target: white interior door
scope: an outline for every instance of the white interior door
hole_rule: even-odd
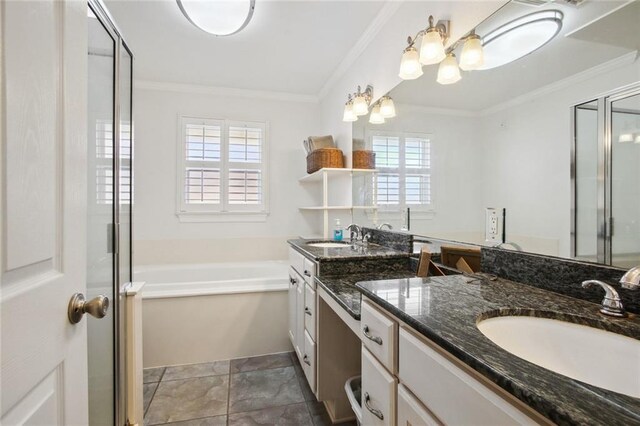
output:
[[[0,1],[0,22],[2,58],[0,122],[2,139],[2,182],[0,243],[1,289],[1,375],[0,422],[4,425],[22,424],[71,425],[88,424],[87,369],[87,319],[73,326],[67,318],[67,306],[73,293],[86,291],[87,215],[86,163],[87,7],[86,2],[52,0],[30,1]]]

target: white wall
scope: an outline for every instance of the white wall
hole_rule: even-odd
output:
[[[298,178],[306,173],[302,140],[319,129],[317,103],[272,100],[200,93],[198,89],[187,91],[144,89],[138,87],[135,92],[135,171],[134,247],[136,264],[217,262],[222,261],[286,259],[286,239],[293,236],[310,233],[313,223],[298,211],[298,205],[309,204],[309,194],[298,184]],[[181,223],[176,214],[177,197],[176,182],[176,147],[178,135],[178,119],[180,115],[241,120],[266,121],[269,126],[269,215],[266,222],[248,223]]]

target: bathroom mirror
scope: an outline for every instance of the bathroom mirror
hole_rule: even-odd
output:
[[[380,124],[371,124],[367,115],[353,123],[353,150],[370,150],[376,152],[376,177],[353,179],[353,205],[376,205],[371,209],[354,211],[354,222],[377,226],[387,222],[396,230],[406,230],[416,235],[493,246],[506,242],[504,248],[625,266],[640,264],[640,126],[640,105],[635,94],[640,93],[640,32],[636,31],[640,16],[640,1],[528,2],[513,0],[479,25],[475,31],[481,38],[515,19],[543,11],[560,11],[563,25],[555,37],[536,51],[506,64],[488,70],[462,71],[462,79],[453,84],[443,85],[437,82],[438,65],[423,66],[423,76],[402,82],[387,94],[394,100],[397,115]],[[621,252],[611,256],[617,238]],[[460,58],[461,44],[454,52]],[[618,226],[610,226],[619,217]],[[608,256],[603,255],[608,243]]]

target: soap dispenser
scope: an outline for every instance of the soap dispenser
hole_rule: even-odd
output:
[[[343,237],[343,230],[341,226],[340,219],[336,219],[335,224],[333,235],[335,241],[342,241]]]

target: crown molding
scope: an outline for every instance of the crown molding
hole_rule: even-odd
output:
[[[163,82],[143,80],[134,80],[134,89],[187,93],[202,94],[266,100],[317,104],[319,100],[318,96],[283,92],[254,90],[224,87],[176,83]]]
[[[490,115],[499,111],[517,106],[532,100],[571,86],[578,83],[588,80],[601,74],[609,72],[627,65],[633,64],[639,57],[639,51],[633,51],[614,59],[568,77],[537,89],[503,103],[498,104],[486,109],[480,111],[478,115],[483,116]]]
[[[351,49],[347,53],[341,62],[324,84],[317,96],[320,99],[324,98],[336,83],[355,62],[357,59],[365,50],[388,21],[395,14],[402,4],[403,0],[388,0],[380,10]]]

